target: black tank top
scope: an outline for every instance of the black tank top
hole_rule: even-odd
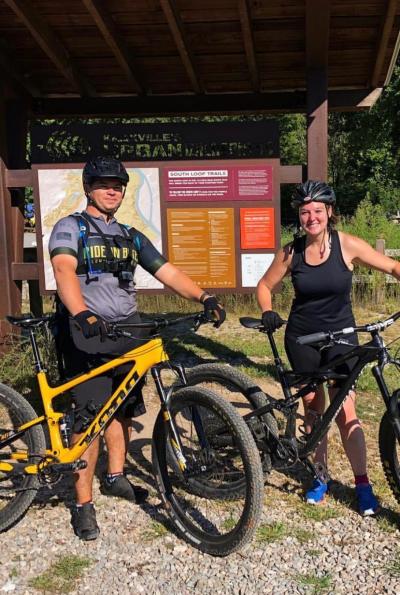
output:
[[[287,328],[287,333],[297,335],[321,331],[336,330],[355,324],[352,310],[350,294],[352,283],[352,272],[347,267],[342,254],[338,232],[332,230],[331,239],[331,251],[327,260],[319,265],[308,265],[305,259],[305,245],[306,237],[297,238],[294,242],[291,270],[291,277],[295,292]]]

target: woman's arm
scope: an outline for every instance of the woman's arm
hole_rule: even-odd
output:
[[[291,247],[291,243],[278,251],[271,265],[258,283],[256,292],[257,300],[262,312],[269,310],[272,310],[272,292],[289,272],[292,258]]]
[[[390,274],[398,280],[400,280],[400,262],[397,261],[377,251],[365,241],[358,237],[343,233],[341,233],[341,243],[345,259],[353,263],[372,268],[380,271],[384,273]]]

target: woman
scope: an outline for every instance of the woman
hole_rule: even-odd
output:
[[[285,334],[285,347],[288,358],[294,370],[298,372],[310,371],[331,360],[340,353],[344,353],[353,347],[344,345],[336,345],[321,352],[314,346],[298,346],[295,341],[298,336],[320,331],[337,330],[355,325],[350,298],[353,264],[364,265],[392,275],[400,281],[400,263],[378,252],[362,239],[333,229],[336,218],[334,212],[336,198],[333,189],[324,182],[310,180],[296,188],[291,205],[298,210],[299,226],[304,233],[278,252],[272,264],[258,283],[257,298],[262,311],[262,323],[267,330],[274,331],[282,325],[281,316],[272,310],[272,292],[286,275],[291,274],[295,294]],[[376,514],[378,503],[368,479],[365,438],[355,410],[355,393],[351,391],[336,419],[345,451],[354,473],[357,499],[360,513],[364,516]],[[304,397],[305,429],[310,433],[314,419],[324,411],[325,403],[324,389],[322,385]],[[306,501],[311,504],[321,503],[330,485],[315,478],[311,487],[306,493]],[[327,439],[319,445],[315,455],[315,462],[327,467]],[[356,362],[351,360],[337,370],[342,373],[347,373]],[[333,397],[340,384],[336,381],[335,388],[329,387],[329,398]],[[357,335],[347,337],[352,344],[357,343]]]

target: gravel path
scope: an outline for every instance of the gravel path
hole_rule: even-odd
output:
[[[255,540],[243,551],[222,559],[210,557],[195,550],[173,534],[155,490],[149,459],[151,430],[157,405],[154,399],[146,400],[148,413],[134,422],[136,432],[128,461],[128,473],[151,490],[149,501],[142,507],[100,495],[96,479],[95,499],[101,534],[96,542],[82,542],[72,534],[69,508],[73,498],[71,479],[65,479],[51,488],[43,488],[34,504],[20,523],[6,533],[0,534],[0,545],[5,555],[0,568],[0,593],[30,594],[38,592],[105,593],[162,595],[271,593],[275,595],[335,593],[400,594],[400,508],[391,495],[382,473],[376,445],[376,421],[365,423],[372,479],[382,505],[381,514],[375,518],[362,519],[356,512],[350,472],[339,443],[337,431],[331,437],[331,471],[343,483],[335,482],[331,494],[324,505],[317,507],[306,506],[303,502],[304,475],[287,475],[272,473],[265,488],[265,498],[262,521]],[[82,570],[78,578],[59,583],[43,580],[40,587],[36,579],[55,576],[54,563],[70,560],[72,555],[89,565]],[[104,462],[104,454],[100,460],[100,469]]]
[[[303,504],[301,483],[295,478],[273,472],[266,487],[263,516],[257,539],[243,551],[222,559],[210,557],[195,550],[168,530],[168,522],[156,494],[148,460],[150,447],[144,424],[140,438],[133,442],[128,464],[137,481],[150,488],[151,498],[143,508],[101,495],[96,481],[96,505],[101,534],[96,542],[82,542],[71,532],[69,507],[73,496],[71,481],[67,479],[50,488],[43,488],[36,502],[17,526],[0,536],[0,543],[6,555],[0,569],[0,592],[18,593],[36,593],[31,581],[44,573],[56,562],[72,555],[85,559],[90,563],[77,580],[68,582],[64,587],[47,585],[42,592],[104,593],[189,594],[194,593],[211,594],[224,593],[241,594],[253,592],[280,594],[295,593],[400,593],[399,510],[388,492],[384,491],[382,514],[377,518],[361,519],[354,509],[352,490],[345,485],[336,483],[327,503],[320,507],[308,507]]]

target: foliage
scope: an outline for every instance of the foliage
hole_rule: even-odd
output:
[[[346,232],[359,237],[363,239],[375,247],[376,240],[381,238],[385,239],[387,248],[400,248],[400,229],[398,225],[388,219],[384,204],[373,203],[369,196],[362,200],[358,206],[353,217],[342,220],[339,228]]]
[[[391,83],[370,111],[359,113],[331,113],[329,119],[329,136],[330,180],[336,190],[341,212],[345,214],[352,214],[360,202],[365,198],[369,198],[373,204],[380,204],[386,213],[394,213],[400,209],[400,178],[399,161],[400,141],[399,137],[400,129],[399,119],[400,107],[400,66],[396,66]]]

